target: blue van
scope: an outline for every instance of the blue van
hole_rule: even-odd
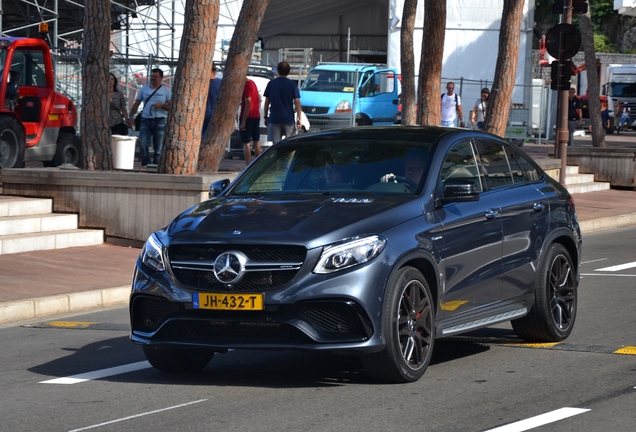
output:
[[[398,109],[398,96],[400,92],[400,77],[397,71],[384,65],[341,63],[322,63],[312,69],[303,83],[300,90],[302,108],[314,131],[361,125],[386,125],[394,123],[394,117]]]

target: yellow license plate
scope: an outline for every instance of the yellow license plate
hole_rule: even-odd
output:
[[[193,308],[203,309],[226,310],[263,310],[263,294],[231,294],[209,293],[194,293],[193,298]]]

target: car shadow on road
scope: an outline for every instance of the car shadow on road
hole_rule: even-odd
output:
[[[323,387],[353,384],[363,385],[379,383],[367,376],[359,358],[322,352],[234,350],[224,354],[216,354],[210,363],[200,372],[179,374],[162,372],[150,367],[131,372],[109,376],[99,379],[114,382],[148,384],[207,386],[233,386],[283,388]],[[42,376],[42,380],[65,377],[121,366],[145,360],[141,348],[131,343],[127,336],[121,336],[89,344],[79,348],[58,348],[62,353],[60,357],[29,369],[32,372]],[[436,340],[431,367],[436,367],[454,360],[479,354],[490,349],[487,345],[473,342],[464,338],[450,338]],[[67,329],[62,330],[49,329],[45,331],[78,331]],[[71,355],[64,355],[67,351]]]

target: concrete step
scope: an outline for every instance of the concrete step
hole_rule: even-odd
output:
[[[82,246],[90,246],[103,244],[103,230],[74,229],[50,232],[46,232],[8,235],[0,235],[0,254],[6,254],[27,252],[39,250],[49,250]]]
[[[595,181],[595,177],[594,174],[566,174],[565,181],[566,185],[573,184],[589,183],[593,183]]]
[[[610,188],[610,182],[589,182],[591,183],[586,183],[566,184],[566,188],[571,194],[578,193],[583,193],[596,191],[609,190]]]
[[[51,213],[52,211],[52,199],[46,199],[30,198],[7,196],[0,196],[0,217],[29,215]]]
[[[577,166],[566,166],[566,176],[572,174],[578,174],[579,172],[579,167]]]
[[[73,214],[59,214],[49,213],[47,214],[42,214],[19,216],[14,216],[0,217],[0,236],[5,235],[11,235],[43,232],[52,231],[70,230],[78,228],[77,215]]]

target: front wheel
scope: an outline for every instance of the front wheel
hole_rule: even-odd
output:
[[[69,164],[81,168],[82,166],[82,153],[81,142],[76,138],[74,134],[68,133],[60,133],[58,137],[55,155],[54,158],[54,165],[59,166],[65,164]]]
[[[162,371],[175,373],[194,372],[201,370],[210,362],[215,352],[205,348],[179,348],[166,346],[150,345],[143,345],[142,347],[145,355],[149,363],[155,368]]]
[[[383,306],[382,325],[381,330],[386,342],[384,350],[378,353],[369,354],[362,357],[363,365],[369,375],[384,381],[403,383],[417,381],[425,372],[430,362],[434,344],[434,303],[428,283],[422,274],[416,269],[412,267],[406,267],[399,270],[390,281]]]
[[[512,326],[516,334],[521,338],[528,341],[545,342],[559,342],[565,340],[570,334],[574,325],[577,309],[577,280],[572,260],[566,248],[560,244],[551,244],[548,249],[538,268],[537,277],[535,284],[535,302],[529,314],[521,318],[512,321]]]
[[[17,120],[9,116],[2,116],[0,119],[0,168],[20,168],[24,166],[25,137],[21,127]]]

